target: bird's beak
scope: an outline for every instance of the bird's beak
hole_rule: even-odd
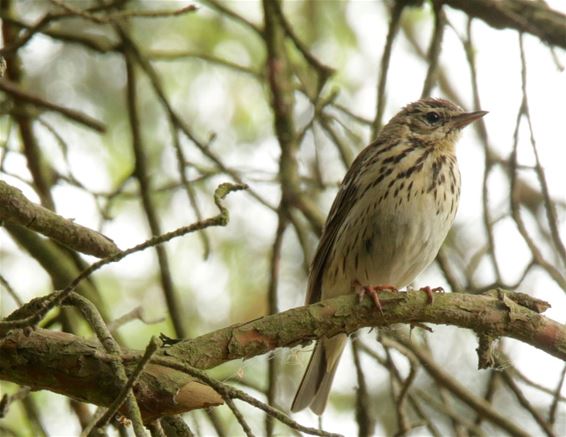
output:
[[[476,111],[472,112],[460,114],[451,118],[451,122],[454,127],[461,129],[473,122],[479,119],[488,113],[488,111]]]

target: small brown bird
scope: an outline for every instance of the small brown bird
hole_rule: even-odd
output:
[[[310,271],[306,304],[348,293],[361,289],[372,292],[385,288],[401,288],[408,284],[433,261],[451,226],[457,210],[460,190],[460,176],[455,153],[455,146],[462,128],[485,115],[486,111],[467,112],[447,100],[428,98],[407,105],[384,126],[377,138],[358,155],[345,176],[329,213]],[[311,410],[319,415],[324,411],[333,379],[347,339],[346,333],[327,338],[323,337],[318,341],[290,409],[295,412],[310,406]]]

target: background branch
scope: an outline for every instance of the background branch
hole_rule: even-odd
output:
[[[62,217],[48,209],[29,201],[20,190],[0,180],[0,220],[25,227],[49,237],[70,248],[79,252],[96,256],[102,258],[117,253],[119,249],[112,240],[100,233],[78,224],[71,220]]]
[[[471,0],[444,0],[445,4],[463,11],[470,17],[476,17],[484,21],[488,24],[498,29],[510,28],[536,36],[548,44],[566,48],[566,40],[564,36],[566,32],[566,15],[548,8],[544,3],[525,0]]]

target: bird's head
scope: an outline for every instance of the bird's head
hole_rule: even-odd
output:
[[[405,107],[389,122],[384,131],[390,129],[396,131],[396,135],[407,136],[409,141],[418,146],[431,147],[437,150],[453,152],[455,144],[458,139],[463,128],[487,114],[487,111],[466,112],[461,108],[448,100],[431,98],[425,98],[410,104]]]

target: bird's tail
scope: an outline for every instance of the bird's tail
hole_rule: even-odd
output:
[[[334,376],[339,362],[340,357],[344,349],[347,339],[346,334],[339,334],[330,338],[323,338],[317,342],[315,348],[291,406],[291,411],[295,412],[303,409],[309,406],[314,413],[321,415],[325,408]]]

